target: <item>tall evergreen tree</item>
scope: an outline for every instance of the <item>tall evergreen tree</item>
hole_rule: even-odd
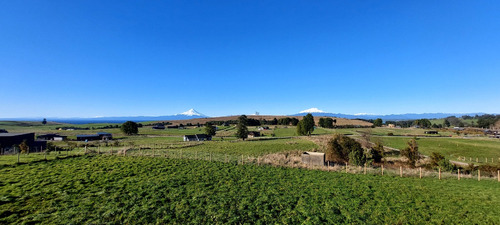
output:
[[[216,127],[214,126],[210,123],[206,123],[205,128],[205,134],[213,136],[216,134]]]
[[[244,140],[248,137],[248,130],[247,126],[248,122],[248,118],[244,115],[243,115],[239,117],[238,120],[236,136]]]
[[[304,133],[308,135],[309,137],[314,130],[315,123],[314,121],[314,117],[310,113],[303,117],[302,123],[302,127],[304,131]]]

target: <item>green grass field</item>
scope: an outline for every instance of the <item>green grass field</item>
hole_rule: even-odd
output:
[[[273,153],[299,151],[311,151],[319,148],[317,145],[311,141],[300,138],[282,138],[260,139],[250,139],[246,141],[232,140],[227,138],[223,141],[189,142],[183,142],[181,137],[148,137],[134,136],[120,142],[120,146],[105,145],[101,143],[100,147],[88,147],[87,150],[109,154],[112,149],[114,154],[123,149],[132,149],[128,154],[153,154],[151,149],[155,148],[155,154],[163,155],[166,154],[179,154],[181,150],[185,156],[190,155],[193,159],[195,154],[199,154],[200,157],[208,154],[212,154],[220,159],[227,155],[231,158],[236,159],[243,155],[247,157],[255,157]],[[25,163],[33,161],[37,161],[45,159],[52,159],[58,156],[63,157],[70,155],[82,155],[85,151],[83,147],[79,147],[71,151],[53,151],[46,155],[42,153],[20,154],[20,162]],[[18,162],[18,155],[0,155],[0,165],[11,165]],[[66,143],[62,142],[55,142],[60,148],[67,148]],[[147,149],[147,153],[138,150],[141,149]]]
[[[79,157],[0,168],[0,224],[13,224],[43,223],[50,224],[167,224],[214,224],[223,223],[242,224],[296,224],[300,223],[313,224],[400,224],[404,223],[419,224],[429,223],[438,224],[494,224],[500,222],[500,209],[499,182],[493,181],[420,179],[348,174],[309,170],[248,165],[243,166],[226,163],[191,160],[139,157],[95,156]]]
[[[419,150],[422,154],[429,155],[433,152],[438,152],[452,160],[456,160],[460,157],[472,158],[475,160],[476,156],[480,162],[485,162],[485,157],[489,160],[494,159],[494,162],[499,162],[500,154],[500,140],[484,138],[473,138],[469,139],[461,138],[426,138],[418,138]],[[410,137],[372,137],[372,141],[381,140],[385,146],[401,149],[405,148]]]

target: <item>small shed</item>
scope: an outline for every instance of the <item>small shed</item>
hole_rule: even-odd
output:
[[[317,152],[305,152],[301,155],[301,159],[302,163],[310,165],[323,166],[325,165],[325,153]]]

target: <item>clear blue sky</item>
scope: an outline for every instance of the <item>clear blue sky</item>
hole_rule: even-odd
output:
[[[257,111],[261,114],[288,115],[313,107],[334,113],[363,113],[386,114],[437,112],[477,112],[500,113],[500,1],[211,1],[59,1],[0,1],[0,118],[37,116],[42,117],[83,117],[104,116],[171,115],[193,108],[209,116],[251,114]]]

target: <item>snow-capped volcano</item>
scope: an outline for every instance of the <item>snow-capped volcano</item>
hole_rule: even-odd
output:
[[[317,108],[312,108],[305,110],[299,112],[302,113],[325,113],[325,111],[323,111]]]
[[[206,116],[198,112],[194,109],[190,109],[187,111],[179,114],[175,114],[178,115],[191,116],[195,116],[206,117]]]

